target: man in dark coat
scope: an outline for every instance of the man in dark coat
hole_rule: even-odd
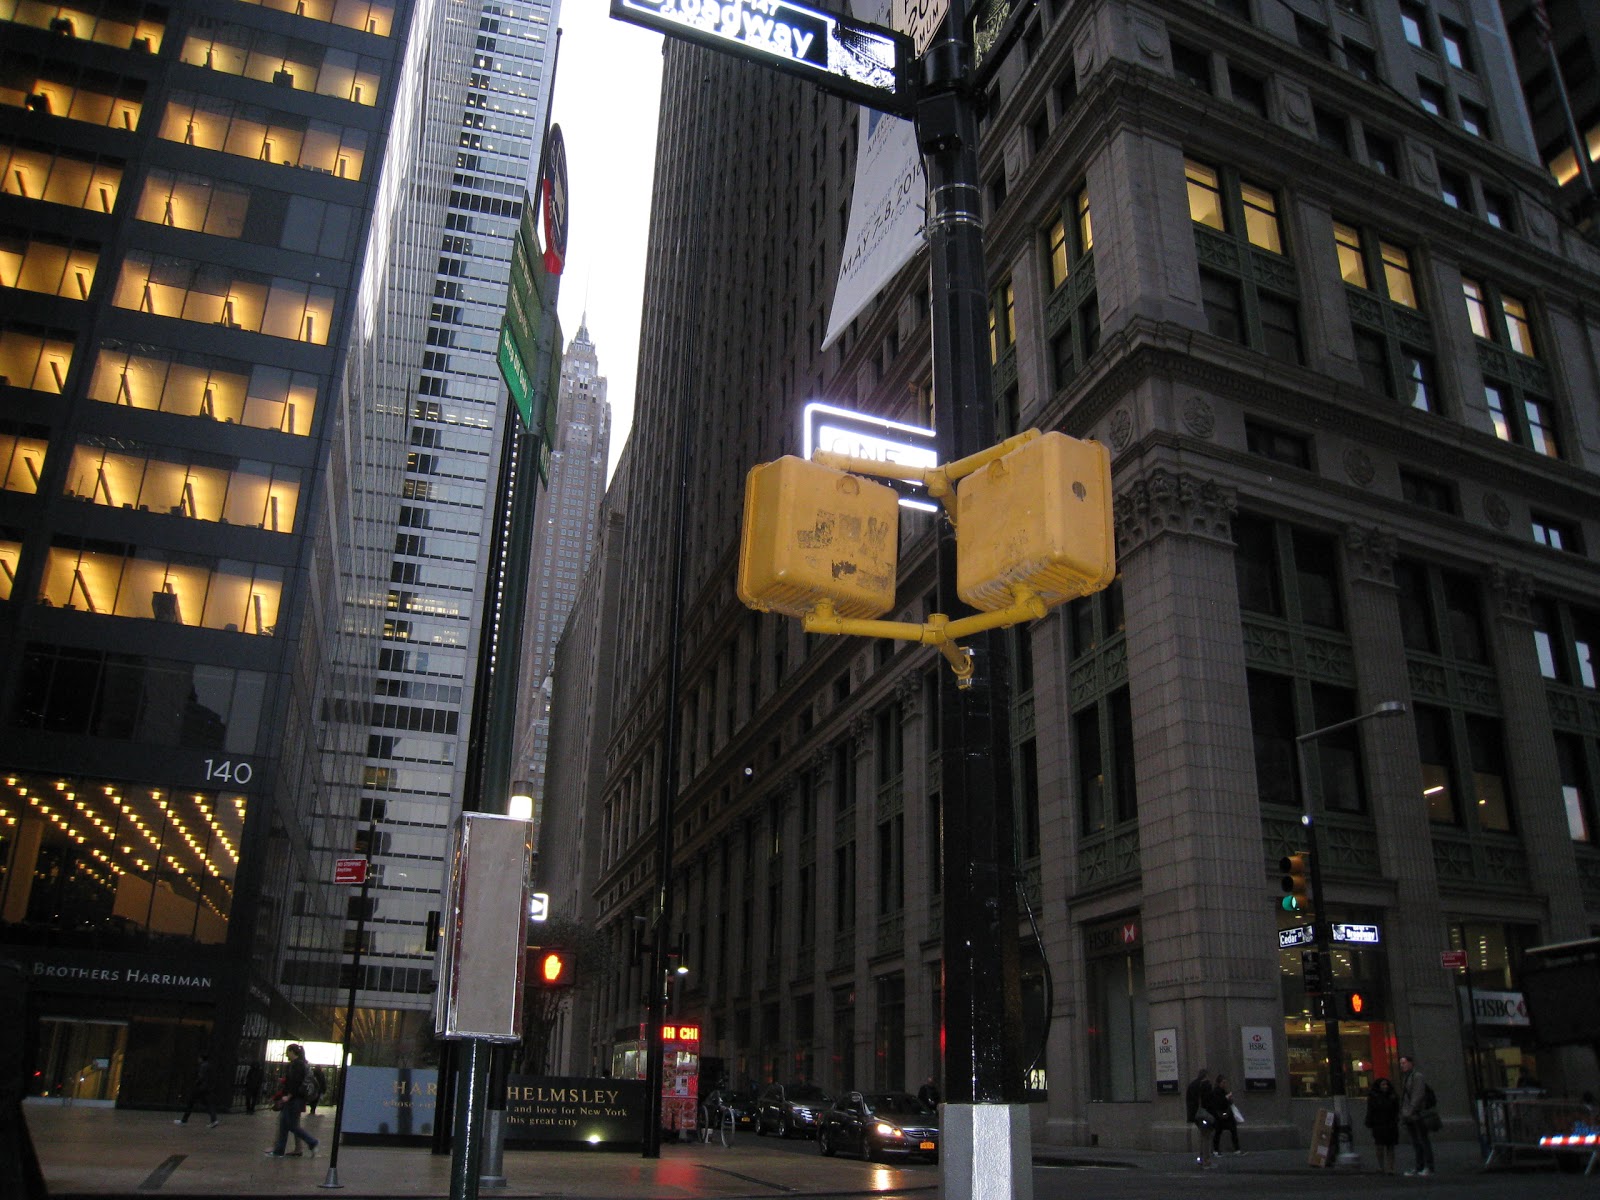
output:
[[[1435,1163],[1427,1117],[1429,1088],[1412,1055],[1401,1055],[1399,1060],[1402,1071],[1400,1090],[1400,1117],[1412,1140],[1416,1163],[1415,1168],[1404,1173],[1408,1176],[1430,1176],[1434,1174]]]
[[[173,1122],[179,1125],[185,1125],[197,1106],[204,1107],[209,1117],[208,1129],[215,1129],[219,1121],[214,1095],[210,1055],[203,1050],[199,1055],[193,1080],[190,1087],[185,1110],[182,1116]]]

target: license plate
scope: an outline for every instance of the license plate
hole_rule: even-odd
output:
[[[932,1151],[936,1149],[936,1143],[932,1141],[923,1141],[919,1143],[919,1150],[926,1151]]]

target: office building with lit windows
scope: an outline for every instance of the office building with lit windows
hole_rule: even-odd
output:
[[[365,1062],[414,1057],[430,1035],[434,960],[428,932],[441,907],[448,828],[462,808],[477,661],[504,422],[517,419],[494,359],[516,232],[538,163],[550,98],[556,4],[491,1],[468,6],[476,15],[466,92],[455,115],[447,207],[426,255],[430,279],[421,362],[409,404],[406,452],[397,513],[383,549],[386,578],[369,728],[363,732],[359,846],[371,845],[374,868],[358,992]],[[355,939],[353,911],[346,941]]]
[[[1035,1128],[1054,1142],[1181,1148],[1189,1137],[1181,1087],[1203,1067],[1229,1075],[1258,1145],[1300,1145],[1331,1087],[1323,1016],[1302,970],[1303,915],[1283,910],[1279,859],[1303,849],[1302,797],[1318,812],[1327,917],[1348,928],[1330,954],[1336,1042],[1353,1095],[1415,1054],[1439,1096],[1446,1136],[1471,1136],[1473,1094],[1533,1075],[1560,1093],[1596,1087],[1592,1058],[1543,1049],[1514,1013],[1526,947],[1592,935],[1600,925],[1600,700],[1593,649],[1600,638],[1600,405],[1600,255],[1568,221],[1525,104],[1497,0],[1040,0],[988,89],[980,152],[998,433],[1034,427],[1100,440],[1112,453],[1119,576],[1112,587],[1011,632],[1011,708],[1022,985]],[[619,964],[594,986],[594,1020],[572,1032],[574,1061],[600,1069],[639,1028],[647,987],[632,930],[652,912],[662,756],[677,755],[669,929],[690,973],[672,982],[671,1014],[701,1025],[703,1055],[736,1084],[807,1079],[828,1089],[912,1087],[940,1069],[941,862],[939,777],[935,650],[900,642],[804,635],[795,619],[746,612],[734,597],[743,478],[753,464],[800,451],[800,406],[813,398],[923,425],[930,421],[930,301],[924,256],[893,278],[832,346],[819,350],[849,213],[858,113],[786,76],[668,41],[636,418],[621,488],[628,498],[600,756],[604,779],[576,792],[597,857],[586,890]],[[935,590],[931,517],[902,514],[896,619],[924,620]],[[679,742],[663,747],[669,645],[682,637]],[[686,437],[689,498],[679,539],[662,479]],[[680,552],[687,578],[682,622],[664,619],[664,585]]]
[[[332,857],[352,852],[368,712],[436,234],[449,186],[470,32],[451,0],[287,0],[152,4],[88,2],[58,6],[0,3],[0,561],[0,953],[25,964],[39,1018],[28,1033],[38,1095],[142,1107],[179,1102],[201,1049],[226,1071],[261,1055],[266,1036],[328,1037],[338,990],[347,890],[332,888]]]

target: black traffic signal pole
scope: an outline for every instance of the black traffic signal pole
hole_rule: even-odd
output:
[[[348,1070],[351,1064],[351,1044],[357,994],[360,978],[372,874],[372,858],[376,833],[376,812],[369,812],[365,863],[358,903],[358,912],[346,1005],[335,1101],[335,1122],[330,1141],[328,1167],[324,1181],[317,1186],[326,1189],[342,1188],[336,1172],[344,1119]]]
[[[968,641],[975,668],[969,687],[960,687],[954,673],[940,670],[939,704],[940,784],[943,857],[943,1012],[946,1102],[941,1173],[945,1200],[989,1194],[1031,1195],[1028,1111],[1023,1107],[1020,984],[1006,634],[991,630]],[[993,444],[995,436],[987,328],[988,301],[978,165],[977,112],[965,0],[952,0],[940,35],[927,53],[915,125],[928,176],[934,412],[939,461],[955,462]],[[937,546],[939,610],[956,619],[972,612],[956,594],[956,534],[950,522],[940,519]]]

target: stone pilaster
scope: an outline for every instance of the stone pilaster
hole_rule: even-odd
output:
[[[1414,720],[1408,716],[1374,719],[1359,727],[1381,873],[1394,886],[1394,907],[1382,919],[1394,1012],[1401,1015],[1396,1031],[1402,1051],[1414,1054],[1434,1075],[1448,1073],[1454,1092],[1461,1073],[1457,1018],[1450,976],[1439,967],[1438,952],[1449,945],[1434,863],[1432,831],[1421,795],[1421,776]],[[1388,531],[1368,526],[1348,526],[1344,531],[1347,627],[1363,631],[1354,644],[1358,712],[1367,712],[1386,701],[1412,703],[1393,572],[1397,541]]]
[[[1535,643],[1530,609],[1533,581],[1521,572],[1495,565],[1490,572],[1491,593],[1495,601],[1492,642],[1503,713],[1502,727],[1513,822],[1527,854],[1533,893],[1547,897],[1549,916],[1548,941],[1561,941],[1589,936],[1575,851],[1566,817],[1549,709]]]
[[[1239,1055],[1239,1026],[1282,1024],[1275,928],[1268,898],[1231,530],[1236,497],[1232,489],[1189,473],[1156,467],[1118,496],[1116,507],[1136,759],[1145,962],[1150,1026],[1180,1029],[1182,1067],[1191,1075],[1198,1065],[1232,1063]]]

